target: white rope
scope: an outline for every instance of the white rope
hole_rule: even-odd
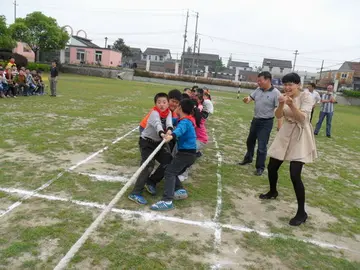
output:
[[[60,270],[64,269],[81,247],[86,241],[92,232],[95,231],[102,221],[127,190],[134,181],[139,175],[142,171],[155,156],[164,144],[166,140],[163,140],[147,159],[134,174],[130,179],[116,195],[103,211],[87,229],[84,233],[71,248],[67,253],[61,260],[53,270]]]

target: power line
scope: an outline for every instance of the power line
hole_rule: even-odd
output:
[[[279,48],[270,46],[255,44],[244,42],[234,40],[230,40],[225,38],[212,36],[199,33],[199,35],[206,37],[207,37],[220,40],[231,43],[242,44],[246,45],[251,46],[261,47],[275,50],[286,51],[292,52],[294,50]]]
[[[335,52],[341,50],[343,50],[351,48],[358,48],[359,50],[360,46],[360,45],[354,45],[356,46],[352,46],[340,47],[336,48],[327,50],[318,50],[307,52],[301,53],[304,54],[309,54],[318,53]]]
[[[164,30],[166,31],[150,32],[128,32],[118,33],[114,32],[110,33],[94,33],[91,35],[135,35],[153,35],[170,34],[177,34],[183,32],[180,30]]]

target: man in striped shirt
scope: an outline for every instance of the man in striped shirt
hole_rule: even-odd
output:
[[[326,116],[326,135],[329,139],[331,136],[331,125],[334,109],[335,98],[333,92],[334,89],[332,84],[327,87],[327,93],[322,95],[321,102],[321,108],[319,118],[319,120],[316,126],[314,133],[316,135],[318,135],[319,131],[321,128],[322,123]]]

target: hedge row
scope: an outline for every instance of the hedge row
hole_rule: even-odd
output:
[[[348,90],[343,90],[343,94],[344,96],[351,97],[360,98],[360,91]]]
[[[246,82],[236,82],[229,80],[221,80],[212,78],[196,77],[196,83],[199,83],[207,85],[217,85],[221,86],[238,87],[250,89],[256,89],[258,84]],[[136,69],[133,76],[162,79],[188,82],[195,83],[195,77],[191,76],[186,76],[172,75],[161,73],[154,73]]]
[[[49,72],[50,70],[50,65],[48,64],[36,63],[30,62],[32,63],[28,63],[26,67],[27,68],[31,70],[40,70],[45,72]],[[2,65],[4,69],[5,68],[8,62],[0,62],[0,65]],[[19,65],[18,68],[21,68]]]

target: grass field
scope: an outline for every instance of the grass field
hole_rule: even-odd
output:
[[[254,105],[245,105],[236,98],[236,94],[212,91],[215,109],[207,124],[211,141],[193,168],[185,185],[189,192],[189,199],[175,202],[175,211],[151,215],[148,206],[138,206],[124,196],[97,231],[93,234],[70,263],[69,269],[208,269],[212,268],[235,269],[360,269],[360,107],[337,106],[333,121],[333,138],[326,138],[324,127],[316,138],[319,156],[314,164],[306,165],[303,175],[309,219],[304,225],[296,228],[288,226],[288,221],[296,212],[296,201],[286,162],[281,169],[279,183],[279,198],[266,202],[258,201],[258,194],[268,190],[267,176],[253,176],[254,165],[242,167],[235,165],[245,154],[245,144]],[[53,269],[74,243],[139,167],[138,134],[137,130],[113,143],[118,138],[132,130],[153,105],[152,101],[155,93],[172,89],[168,86],[68,75],[63,75],[59,82],[57,99],[46,96],[0,100],[0,216],[0,265],[0,269]],[[7,213],[8,208],[24,196],[52,180],[54,181]],[[161,198],[162,185],[156,198],[144,193],[150,204]],[[105,150],[83,163],[78,163],[107,146]],[[318,242],[332,244],[343,248],[320,247]],[[107,182],[100,178],[107,175]]]

